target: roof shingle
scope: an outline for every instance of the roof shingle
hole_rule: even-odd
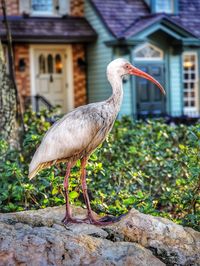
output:
[[[94,40],[96,37],[96,33],[92,27],[89,24],[85,18],[77,17],[55,18],[35,18],[13,17],[8,17],[10,27],[13,40],[16,41],[20,41],[35,42],[43,40],[61,42],[88,42]],[[2,39],[6,39],[6,31],[2,16],[0,19],[0,35]]]
[[[93,5],[96,9],[109,30],[117,38],[128,37],[138,32],[144,28],[148,23],[148,25],[160,19],[165,18],[178,25],[187,31],[200,38],[200,0],[179,0],[179,11],[177,15],[165,14],[152,14],[149,7],[144,0],[103,0],[90,0]]]

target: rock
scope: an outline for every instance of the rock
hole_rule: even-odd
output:
[[[168,265],[200,265],[200,233],[190,228],[185,227],[178,225],[167,219],[159,217],[155,217],[150,215],[143,214],[136,210],[132,209],[127,216],[118,223],[112,226],[114,231],[121,232],[119,233],[123,234],[126,240],[131,242],[135,242],[153,251],[154,255],[159,258]]]
[[[53,207],[39,210],[5,214],[0,214],[0,266],[27,265],[27,266],[66,265],[72,266],[79,265],[124,265],[142,266],[173,265],[200,265],[200,233],[197,232],[190,228],[185,228],[166,219],[143,214],[133,209],[119,222],[111,226],[99,227],[92,225],[84,224],[72,224],[65,226],[61,223],[65,211],[65,207]],[[78,218],[83,218],[85,214],[85,210],[81,208],[77,207],[72,210]]]

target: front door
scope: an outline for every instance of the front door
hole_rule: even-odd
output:
[[[152,117],[156,117],[161,116],[166,113],[165,112],[165,98],[162,94],[159,88],[154,84],[146,79],[137,77],[136,79],[137,97],[137,113],[139,118]],[[164,84],[164,73],[163,64],[156,63],[152,63],[152,64],[145,65],[141,64],[142,65],[137,65],[138,68],[154,77],[157,80],[162,84]]]
[[[36,94],[45,98],[51,105],[56,106],[60,106],[62,112],[67,112],[67,93],[65,75],[65,67],[66,69],[65,60],[65,50],[56,48],[57,49],[51,49],[45,48],[43,49],[36,49],[34,58],[35,58],[35,74],[36,79],[35,86],[36,86],[35,90]]]

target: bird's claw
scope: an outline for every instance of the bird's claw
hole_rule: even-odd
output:
[[[110,225],[121,220],[127,213],[116,217],[114,216],[110,216],[108,215],[103,217],[99,219],[98,220],[94,218],[91,214],[89,215],[84,219],[80,219],[69,217],[63,217],[65,218],[61,221],[66,225],[72,223],[82,223],[91,224],[99,226],[103,226]]]
[[[84,223],[84,220],[80,219],[76,219],[71,217],[64,217],[62,221],[63,224],[66,225],[73,223]]]
[[[102,226],[110,225],[121,220],[121,218],[125,216],[125,214],[123,214],[117,217],[113,216],[109,216],[109,215],[103,217],[97,220],[92,216],[88,215],[88,216],[85,220],[86,223]]]

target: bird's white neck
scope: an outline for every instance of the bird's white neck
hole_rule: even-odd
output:
[[[114,73],[112,74],[108,74],[107,76],[112,88],[112,93],[111,97],[107,100],[107,102],[113,105],[117,116],[118,111],[119,112],[123,97],[123,91],[122,82],[122,78],[118,75]]]

